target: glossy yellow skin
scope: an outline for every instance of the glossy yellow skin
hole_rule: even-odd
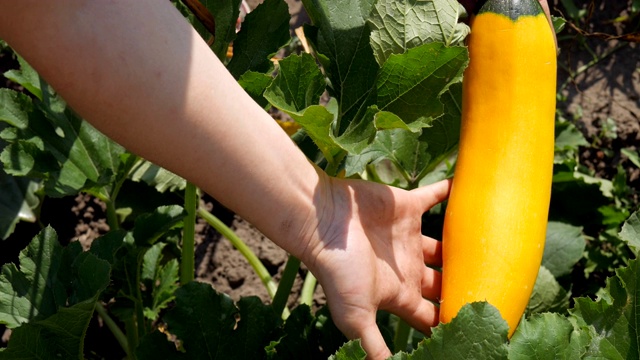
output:
[[[464,75],[461,138],[453,185],[446,212],[443,237],[443,278],[440,313],[441,322],[449,322],[466,303],[485,300],[498,308],[509,326],[509,337],[513,334],[525,310],[537,276],[543,253],[550,197],[554,150],[554,124],[556,81],[556,52],[553,33],[544,14],[533,16],[522,16],[515,22],[505,16],[493,13],[480,13],[472,22],[469,40],[470,63]]]

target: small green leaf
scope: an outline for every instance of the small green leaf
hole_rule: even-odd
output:
[[[43,96],[41,88],[41,80],[38,73],[19,55],[17,57],[20,68],[19,70],[10,70],[4,73],[4,76],[9,79],[22,86],[35,96],[37,98],[41,100],[43,99]]]
[[[461,7],[456,0],[404,0],[400,1],[392,0],[383,0],[377,2],[368,21],[372,29],[370,41],[378,64],[382,65],[388,59],[391,54],[401,54],[411,48],[432,42],[441,42],[448,46],[453,45],[459,45],[469,33],[469,27],[459,21]]]
[[[557,281],[552,273],[548,269],[543,266],[541,266],[538,273],[535,285],[526,310],[527,314],[532,314],[546,312],[564,312],[569,306],[570,293],[565,290]]]
[[[179,273],[179,264],[177,259],[172,259],[164,265],[159,267],[157,273],[157,277],[153,279],[152,286],[152,302],[151,307],[144,308],[144,313],[147,318],[154,321],[158,318],[160,311],[166,308],[169,304],[175,298],[174,294],[178,287]],[[149,252],[149,250],[145,255],[145,257]]]
[[[547,226],[546,240],[542,263],[556,278],[571,273],[573,267],[582,257],[586,244],[586,240],[582,234],[582,228],[574,226],[565,223],[550,221]]]
[[[186,215],[186,213],[183,208],[177,205],[172,205],[168,206],[161,206],[152,213],[140,215],[135,222],[133,234],[136,244],[144,246],[149,246],[155,243],[159,237],[166,233],[170,229],[181,222]]]
[[[636,211],[630,216],[624,224],[619,234],[620,238],[626,242],[634,251],[636,254],[640,254],[640,211]]]
[[[271,76],[266,74],[252,71],[247,71],[239,78],[238,82],[243,88],[252,98],[255,101],[263,108],[267,107],[269,103],[265,97],[263,96],[264,92],[274,79]]]
[[[14,177],[7,174],[0,167],[0,189],[3,189],[0,193],[0,241],[6,239],[14,230],[16,224],[20,221],[35,222],[36,218],[34,211],[40,203],[40,199],[35,193],[40,186],[38,182],[28,178],[20,177]]]
[[[290,18],[287,3],[281,0],[266,0],[253,11],[247,15],[234,42],[234,54],[227,67],[236,79],[247,71],[254,71],[265,73],[271,68],[270,58],[283,46],[290,40],[289,25]]]
[[[150,186],[152,186],[161,193],[168,191],[172,192],[185,189],[187,180],[163,168],[144,159],[139,159],[132,168],[128,175],[131,180],[138,182],[143,182]]]
[[[335,119],[335,115],[328,110],[328,108],[320,105],[313,105],[298,113],[290,113],[293,119],[304,128],[307,134],[319,148],[329,163],[335,164],[341,160],[337,157],[342,151],[332,135],[332,125]]]
[[[509,351],[509,360],[530,359],[538,359],[542,360],[547,359],[580,359],[584,353],[586,345],[583,340],[581,334],[575,331],[571,323],[566,317],[557,314],[546,313],[536,315],[521,322],[513,336],[510,342]]]
[[[270,85],[266,89],[264,96],[271,104],[279,109],[288,113],[299,113],[310,106],[318,104],[320,97],[324,91],[325,87],[325,82],[324,77],[312,56],[306,53],[301,55],[292,54],[279,62],[278,74]]]
[[[27,95],[8,89],[0,89],[0,121],[3,121],[12,126],[21,129],[27,128],[29,123],[29,113],[33,111],[33,105],[31,100]]]
[[[628,157],[627,158],[637,167],[640,168],[640,153],[637,151],[635,151],[630,148],[623,148],[619,151],[624,155]]]

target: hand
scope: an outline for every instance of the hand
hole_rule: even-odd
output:
[[[411,191],[407,191],[365,181],[333,179],[327,178],[328,185],[322,200],[317,227],[312,236],[316,239],[305,253],[303,260],[322,284],[334,322],[343,333],[351,339],[360,338],[369,359],[384,359],[391,355],[376,324],[376,310],[381,309],[396,314],[422,333],[430,334],[430,328],[438,324],[438,308],[429,300],[436,301],[440,294],[441,274],[425,265],[441,266],[441,252],[440,241],[421,235],[421,218],[423,214],[448,196],[451,182],[446,180]]]

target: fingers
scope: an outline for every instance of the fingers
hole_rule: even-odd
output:
[[[421,283],[421,288],[422,296],[427,299],[434,301],[436,301],[440,298],[441,290],[442,274],[436,270],[426,267],[424,268]]]
[[[438,307],[428,300],[420,299],[415,306],[410,307],[411,312],[405,311],[408,309],[400,309],[394,312],[411,326],[426,335],[431,334],[431,328],[437,325],[439,320],[439,311]]]
[[[451,187],[452,183],[452,179],[447,179],[422,187],[412,190],[412,195],[417,196],[422,205],[422,207],[425,212],[435,205],[443,201],[448,197]]]
[[[383,338],[375,321],[375,312],[366,315],[366,318],[359,317],[350,319],[354,321],[343,319],[347,321],[340,321],[337,318],[336,324],[345,335],[351,339],[360,339],[363,348],[367,354],[367,360],[381,360],[386,359],[392,355]]]
[[[422,236],[422,248],[424,260],[424,263],[431,266],[435,266],[442,267],[442,244],[441,242],[427,236]]]

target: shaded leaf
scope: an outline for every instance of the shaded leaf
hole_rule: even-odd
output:
[[[158,192],[163,193],[167,191],[173,192],[179,190],[184,190],[186,186],[186,180],[183,178],[155,164],[143,159],[138,159],[138,160],[131,170],[128,175],[131,180],[138,182],[142,181],[150,186],[153,186]]]
[[[67,308],[62,308],[56,313],[46,319],[28,323],[21,326],[13,331],[7,349],[0,353],[0,359],[84,359],[84,342],[85,334],[94,311],[96,299],[92,298],[76,304]]]
[[[16,225],[19,221],[36,222],[36,216],[34,210],[40,203],[40,199],[35,193],[40,186],[39,182],[23,177],[14,177],[7,174],[0,167],[0,240],[6,239],[14,230]]]
[[[271,65],[270,58],[283,46],[290,40],[289,25],[290,18],[287,3],[281,0],[266,0],[255,9],[247,15],[234,43],[234,54],[227,67],[236,79],[247,71],[253,71],[264,73],[270,69]]]
[[[582,228],[564,223],[550,221],[547,226],[546,239],[542,263],[556,278],[571,273],[573,267],[582,257],[586,244],[586,240],[582,233]]]
[[[141,246],[149,246],[155,243],[159,237],[166,233],[170,229],[180,223],[186,215],[186,213],[182,207],[177,205],[170,205],[168,206],[162,206],[156,209],[153,213],[140,215],[136,220],[133,232],[135,243]]]
[[[535,285],[526,309],[527,314],[530,314],[546,312],[564,312],[569,306],[570,293],[565,290],[556,280],[553,274],[545,267],[541,266],[538,273]]]
[[[370,94],[374,89],[379,67],[375,60],[369,41],[370,31],[366,23],[373,6],[374,0],[357,0],[348,2],[336,0],[303,0],[302,2],[314,26],[305,26],[305,35],[313,47],[322,65],[329,80],[329,91],[331,96],[335,97],[340,105],[340,110],[338,115],[339,123],[337,134],[341,134],[361,110],[363,114],[366,108],[373,104],[374,98]]]

